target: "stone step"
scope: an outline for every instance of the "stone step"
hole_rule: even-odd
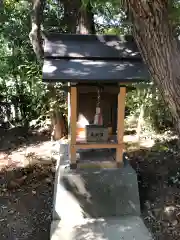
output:
[[[134,216],[128,216],[124,217],[117,218],[117,217],[112,218],[98,219],[86,219],[82,222],[78,222],[75,226],[70,223],[61,221],[53,221],[51,225],[51,240],[98,240],[151,240],[153,239],[151,235],[146,227],[140,217]]]
[[[54,198],[53,216],[53,220],[57,220],[64,219],[62,220],[70,219],[75,222],[79,219],[83,219],[87,217],[94,218],[129,215],[136,216],[140,216],[140,205],[137,178],[135,171],[128,164],[127,166],[119,169],[82,169],[72,170],[64,168],[59,167],[57,170],[55,183]]]

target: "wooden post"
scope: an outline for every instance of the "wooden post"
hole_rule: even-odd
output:
[[[116,150],[116,159],[117,165],[118,167],[122,165],[123,155],[123,146],[125,146],[121,143],[123,143],[124,129],[124,125],[125,107],[125,103],[126,91],[126,87],[120,87],[119,93],[118,96],[118,101],[117,118],[117,136],[118,144],[119,144]]]
[[[71,110],[70,123],[71,135],[70,150],[70,154],[71,168],[75,168],[77,167],[76,162],[76,150],[75,146],[76,142],[76,130],[77,114],[77,88],[75,87],[71,87],[70,94]]]
[[[70,130],[71,132],[70,125],[71,111],[71,97],[70,99],[71,94],[69,90],[68,91],[68,138],[70,141],[70,133],[71,135]],[[70,83],[68,83],[68,90],[70,87]]]

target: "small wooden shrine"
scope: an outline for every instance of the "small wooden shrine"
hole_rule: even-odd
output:
[[[121,166],[123,156],[124,142],[123,144],[125,103],[126,91],[128,84],[143,81],[149,78],[149,75],[146,67],[143,62],[136,46],[131,36],[124,37],[108,35],[83,35],[55,34],[47,34],[46,36],[44,47],[45,56],[43,70],[43,81],[49,83],[62,82],[67,85],[70,93],[70,102],[71,106],[70,123],[71,134],[70,143],[70,152],[71,168],[77,168],[76,153],[77,149],[108,149],[112,148],[116,149],[116,161],[110,164],[111,167],[115,166]],[[115,107],[116,115],[114,111],[111,114],[112,119],[115,115],[117,119],[115,122],[116,126],[114,133],[116,136],[116,140],[112,141],[110,137],[107,141],[98,142],[100,141],[87,141],[79,142],[77,139],[77,118],[81,108],[83,108],[85,112],[96,107],[92,107],[93,97],[91,96],[91,92],[96,92],[98,89],[103,89],[104,95],[104,115],[108,108],[109,102],[111,102],[111,108]],[[86,98],[80,97],[83,92]],[[109,93],[114,97],[110,97]],[[88,115],[92,118],[91,114]],[[111,99],[116,99],[116,101]]]

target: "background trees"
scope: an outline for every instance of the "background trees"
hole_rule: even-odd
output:
[[[99,0],[85,1],[78,0],[74,1],[33,0],[30,2],[24,0],[17,2],[13,0],[5,0],[3,6],[0,10],[1,21],[0,32],[0,87],[1,91],[0,96],[1,118],[1,122],[7,121],[14,125],[19,124],[27,124],[33,119],[39,118],[44,119],[49,116],[52,109],[56,108],[60,112],[66,114],[66,97],[59,83],[55,88],[55,95],[51,92],[53,88],[43,85],[41,81],[41,71],[42,63],[41,58],[43,54],[43,31],[78,32],[82,32],[114,34],[134,34],[135,38],[152,75],[154,83],[150,85],[144,84],[138,85],[136,90],[128,94],[127,103],[128,115],[135,115],[138,117],[143,108],[143,117],[154,127],[161,130],[172,126],[172,120],[168,108],[164,103],[164,99],[170,108],[178,130],[180,129],[178,120],[180,113],[179,97],[180,93],[179,86],[179,51],[177,43],[174,37],[179,35],[179,12],[180,6],[179,1],[173,1],[173,4],[168,5],[168,1],[153,1],[153,3],[146,1],[138,1],[128,0],[120,5],[118,0],[108,1]],[[162,93],[163,99],[159,93]]]

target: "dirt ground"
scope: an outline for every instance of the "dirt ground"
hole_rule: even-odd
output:
[[[33,134],[22,128],[5,131],[1,130],[0,149],[0,165],[1,169],[0,174],[0,185],[1,183],[0,192],[1,196],[0,201],[1,210],[0,219],[0,231],[2,240],[30,240],[49,239],[53,191],[53,186],[55,170],[54,162],[50,161],[50,155],[46,153],[47,147],[49,136],[42,134]],[[27,162],[31,164],[27,167],[23,167]],[[44,163],[45,157],[49,160]],[[40,158],[44,154],[44,158]],[[45,144],[47,145],[43,148]]]
[[[169,240],[173,239],[175,240],[180,239],[180,178],[179,174],[180,168],[180,156],[178,151],[175,146],[177,146],[175,140],[170,142],[158,143],[150,150],[140,150],[132,153],[130,158],[132,165],[137,172],[138,176],[140,197],[142,213],[146,225],[152,233],[155,239],[160,240]]]
[[[1,240],[30,240],[49,239],[49,235],[51,219],[52,200],[55,169],[55,162],[51,160],[47,147],[50,144],[48,135],[30,132],[22,128],[8,130],[0,130],[0,181],[1,185],[0,190],[1,195],[0,202],[1,209],[0,220],[0,226]],[[180,239],[180,156],[176,140],[170,140],[165,139],[160,141],[156,141],[154,146],[148,149],[134,150],[128,153],[132,165],[137,172],[138,176],[142,213],[145,222],[147,226],[153,234],[155,239],[160,240],[172,240]],[[30,167],[23,167],[26,162],[30,163]]]

